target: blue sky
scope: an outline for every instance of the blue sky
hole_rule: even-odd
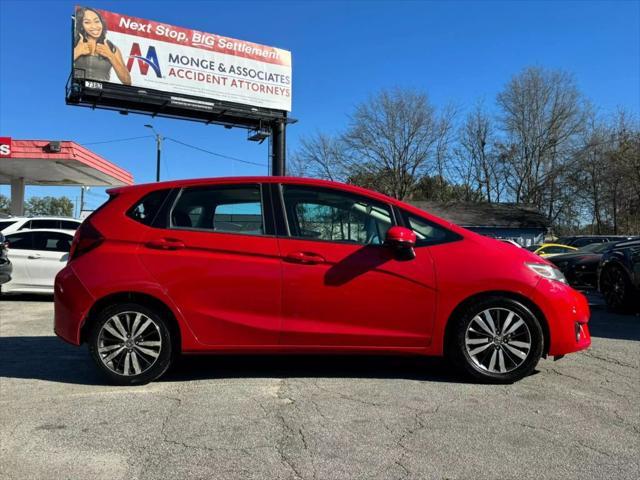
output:
[[[354,106],[378,90],[391,87],[411,87],[425,90],[434,104],[440,106],[452,102],[464,111],[481,98],[491,108],[496,96],[510,77],[531,64],[573,72],[579,87],[603,114],[611,113],[620,105],[637,115],[640,111],[640,1],[598,2],[480,2],[410,2],[354,1],[254,2],[158,1],[114,2],[95,0],[85,5],[292,50],[293,60],[293,115],[300,122],[288,129],[288,150],[295,150],[301,136],[318,131],[333,132],[343,129]],[[0,6],[0,136],[42,139],[64,139],[88,143],[148,134],[149,117],[65,106],[64,87],[70,72],[70,19],[75,1],[1,1]],[[153,119],[154,126],[163,134],[213,151],[265,164],[264,168],[220,159],[167,141],[164,151],[163,179],[228,175],[267,174],[267,146],[246,142],[246,131],[175,120]],[[133,141],[92,145],[88,147],[133,173],[136,183],[152,181],[155,175],[155,144],[152,137]],[[28,187],[26,195],[65,194],[74,199],[79,193],[79,188]],[[99,188],[89,194],[88,207],[97,207],[105,197]],[[9,195],[9,186],[0,186],[0,193]]]

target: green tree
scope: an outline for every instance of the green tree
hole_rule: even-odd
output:
[[[0,194],[0,213],[9,214],[10,212],[10,202],[8,198],[4,195]]]
[[[25,215],[32,216],[72,216],[74,207],[73,202],[67,197],[55,197],[48,196],[44,197],[32,197],[25,202]]]

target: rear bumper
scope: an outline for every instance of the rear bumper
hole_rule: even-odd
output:
[[[532,294],[532,299],[541,309],[547,321],[549,329],[549,343],[548,354],[552,356],[559,356],[583,350],[590,346],[591,340],[588,324],[590,316],[590,310],[587,300],[583,295],[567,285],[554,281],[542,279]]]
[[[56,335],[69,343],[76,345],[80,345],[81,341],[81,329],[85,318],[89,310],[94,303],[94,299],[80,281],[73,270],[71,266],[67,266],[60,271],[56,277],[54,285],[54,331]]]

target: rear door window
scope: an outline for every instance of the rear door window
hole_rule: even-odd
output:
[[[259,185],[235,185],[233,186],[218,186],[192,187],[183,189],[170,215],[171,228],[203,230],[220,233],[232,233],[248,235],[265,235],[261,190]]]
[[[6,235],[6,240],[9,244],[9,250],[28,250],[33,249],[33,244],[34,232],[20,232],[18,233]]]
[[[49,251],[56,252],[69,252],[72,239],[69,235],[57,232],[34,232],[33,246],[33,250]]]
[[[52,219],[40,219],[38,220],[31,220],[29,228],[34,229],[60,229],[60,221]]]
[[[70,230],[77,230],[81,223],[74,221],[67,220],[63,220],[59,223],[61,223],[61,229]]]

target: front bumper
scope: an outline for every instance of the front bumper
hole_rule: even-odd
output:
[[[545,279],[541,279],[537,287],[532,294],[532,299],[541,309],[547,321],[549,329],[549,337],[548,354],[552,356],[559,356],[583,350],[590,346],[591,340],[588,324],[590,316],[590,311],[587,299],[581,293],[562,283]]]
[[[55,279],[54,288],[54,333],[69,343],[76,345],[80,345],[81,341],[81,329],[85,318],[91,306],[94,302],[93,298],[87,290],[82,284],[71,267],[67,265],[58,274]]]

